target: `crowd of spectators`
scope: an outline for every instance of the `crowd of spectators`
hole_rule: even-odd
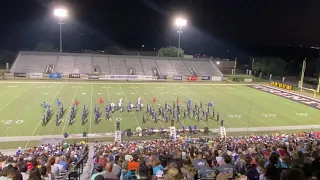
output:
[[[88,149],[84,144],[80,143],[76,143],[70,144],[65,143],[63,144],[54,145],[50,144],[44,144],[38,147],[33,148],[28,150],[23,150],[19,148],[14,156],[7,156],[0,154],[0,180],[50,180],[65,175],[78,161],[82,156]]]
[[[165,140],[141,141],[136,141],[108,144],[96,143],[94,147],[95,154],[93,158],[94,165],[91,180],[141,179],[145,180],[154,179],[160,180],[205,179],[211,179],[224,180],[228,179],[251,180],[303,180],[314,179],[319,175],[320,167],[320,142],[312,133],[290,134],[276,134],[260,136],[230,137],[225,139],[215,138],[210,138],[198,140],[194,140],[186,138],[181,138],[177,141]]]

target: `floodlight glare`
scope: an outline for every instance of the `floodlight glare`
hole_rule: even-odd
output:
[[[67,15],[67,10],[65,9],[55,9],[54,11],[54,15],[60,17],[66,17]]]
[[[187,22],[187,20],[186,19],[178,18],[177,18],[175,22],[176,25],[179,26],[185,26]]]
[[[218,66],[220,63],[220,61],[217,61]]]

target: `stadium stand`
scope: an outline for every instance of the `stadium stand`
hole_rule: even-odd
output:
[[[154,75],[153,70],[154,69],[158,69],[158,68],[154,59],[150,59],[142,58],[141,59],[140,58],[143,69],[145,73],[145,75]]]
[[[56,67],[55,72],[62,73],[71,73],[69,72],[73,73],[74,72],[75,62],[76,59],[75,56],[59,56],[58,59]],[[77,71],[76,73],[78,73]]]
[[[134,71],[133,74],[142,75],[144,75],[144,73],[140,59],[136,58],[126,58],[125,60],[126,62],[126,67],[127,65],[128,69],[132,69]]]
[[[202,58],[197,58],[199,59],[193,59],[183,60],[187,68],[194,69],[197,75],[202,76],[202,75],[217,76],[221,76],[223,75],[219,69],[217,67],[211,60]]]
[[[30,52],[20,52],[11,68],[11,72],[19,72],[23,73],[36,72],[45,72],[46,67],[51,64],[51,65],[55,65],[57,61],[57,56],[53,56],[42,53],[39,54]]]
[[[110,70],[110,74],[117,75],[127,75],[128,73],[129,72],[127,67],[126,66],[124,57],[109,57],[109,63],[111,68]]]
[[[82,56],[76,56],[75,62],[75,66],[74,73],[82,73],[80,74],[92,73],[92,57]]]
[[[54,145],[46,144],[27,150],[18,149],[15,155],[9,156],[0,154],[0,179],[69,179],[98,179],[111,180],[152,179],[169,179],[181,180],[186,179],[190,180],[199,179],[226,179],[271,180],[289,179],[306,180],[320,178],[320,149],[319,134],[314,132],[306,132],[295,134],[285,134],[259,135],[228,137],[224,139],[210,137],[196,138],[191,138],[180,136],[177,141],[166,139],[143,141],[135,141],[115,143],[97,143],[93,144],[75,143],[70,144],[66,143]]]
[[[167,58],[157,57],[135,56],[124,56],[106,55],[92,54],[70,53],[35,52],[24,51],[20,52],[10,70],[11,73],[46,72],[49,65],[51,67],[49,72],[58,73],[74,73],[89,74],[95,72],[102,74],[113,75],[126,75],[130,74],[141,75],[196,75],[219,76],[223,76],[221,72],[211,60],[202,58],[200,59],[189,59]]]
[[[295,175],[299,180],[316,179],[320,171],[320,155],[319,142],[315,141],[313,132],[310,133],[261,135],[257,136],[237,137],[229,137],[224,140],[213,138],[191,139],[183,137],[174,142],[170,140],[136,141],[125,142],[113,144],[105,144],[101,143],[95,144],[94,161],[93,170],[91,180],[99,176],[103,179],[175,179],[179,180],[186,179],[190,180],[197,179],[238,179],[259,180],[268,179],[272,180],[291,179]]]
[[[172,65],[172,66],[175,70],[177,74],[182,75],[192,75],[188,69],[183,62],[184,61],[180,59],[174,60],[176,59],[170,59],[170,61]]]
[[[168,59],[164,59],[160,60],[156,60],[156,62],[159,68],[160,73],[164,75],[178,75],[175,71],[175,70],[172,66],[172,65]]]
[[[101,74],[105,74],[110,75],[110,68],[111,70],[108,57],[93,57],[93,64],[95,71],[95,72],[99,72]]]

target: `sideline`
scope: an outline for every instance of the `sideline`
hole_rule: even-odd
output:
[[[294,130],[318,129],[320,129],[320,125],[305,125],[301,126],[282,126],[262,127],[248,127],[250,128],[245,127],[241,128],[226,128],[227,133],[230,132],[258,132],[273,131]],[[18,136],[4,137],[0,137],[0,142],[25,141],[33,141],[40,140],[46,138],[64,138],[63,135],[42,135],[40,136]],[[88,139],[89,138],[99,138],[110,137],[114,137],[114,133],[99,133],[97,134],[87,134]],[[70,139],[83,139],[83,134],[71,134],[67,137]],[[213,128],[215,129],[210,129],[211,132],[218,132],[218,128]]]

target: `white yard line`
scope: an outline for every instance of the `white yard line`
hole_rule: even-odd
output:
[[[184,85],[186,84],[194,86],[212,85],[225,86],[236,86],[255,85],[261,85],[261,84],[254,83],[256,84],[239,84],[217,83],[202,83],[192,82],[194,83],[188,82],[183,82],[179,83],[175,82],[151,82],[147,83],[139,81],[131,81],[131,83],[127,83],[130,84],[156,84],[175,85]],[[48,82],[44,81],[39,82],[27,81],[2,81],[4,82],[0,82],[1,83],[11,83],[32,84],[46,84],[44,83],[53,84],[63,84],[61,83],[70,84],[103,84],[101,85],[110,84],[127,84],[126,82],[127,81],[119,82],[109,82],[105,81],[100,83],[101,82],[76,82],[66,81],[68,82],[62,81],[57,81],[53,82],[49,81]],[[85,78],[84,80],[86,80]]]
[[[62,135],[66,125],[68,121],[69,116],[71,112],[71,108],[69,108],[69,111],[67,117],[65,117],[65,120],[63,128],[61,132],[61,136]],[[76,90],[74,94],[70,105],[74,104],[73,103],[78,90],[79,85],[78,84]]]
[[[158,100],[159,99],[161,100],[160,101],[164,104],[166,103],[160,99],[160,98],[158,98],[158,97],[150,88],[144,84],[147,89],[155,95],[155,98],[156,96]],[[180,122],[185,126],[187,125],[185,124],[184,124],[183,120],[180,119]],[[173,97],[173,96],[172,95],[172,97]]]
[[[129,101],[124,91],[123,92],[123,88],[122,88],[121,84],[119,85],[128,103]],[[135,113],[131,113],[133,114],[136,121],[139,127],[141,127],[135,115]]]
[[[269,109],[275,112],[276,113],[282,114],[282,115],[287,117],[293,120],[302,124],[302,125],[306,125],[306,124],[299,120],[289,116],[285,114],[280,111],[278,111],[272,108],[267,106],[260,103],[259,102],[259,101],[254,102],[258,104],[259,104],[265,108],[265,109]],[[277,118],[277,120],[287,125],[289,125],[289,124],[283,121],[281,121],[281,118]],[[250,108],[251,108],[250,106],[245,103],[242,102],[242,101],[238,101],[240,102],[246,106]],[[246,99],[248,98],[244,98],[240,96],[234,95],[238,98]],[[259,109],[258,109],[260,112],[265,113],[263,112]],[[244,91],[242,90],[240,89],[240,91]],[[282,103],[281,101],[278,102]],[[261,92],[263,92],[262,90]]]
[[[37,93],[28,104],[23,110],[12,122],[1,135],[2,136],[7,132],[9,128],[13,125],[18,118],[25,112],[35,99],[40,93]]]
[[[18,84],[16,84],[12,87],[11,87],[0,93],[0,95],[1,95],[8,91],[9,90],[10,90],[15,86]]]
[[[11,100],[4,106],[0,109],[0,112],[2,110],[11,103],[11,102],[17,98],[25,92],[31,87],[34,85],[31,84],[30,86],[25,89],[25,90],[21,92]]]
[[[135,89],[135,91],[139,93],[142,99],[145,103],[146,106],[147,103],[140,92],[138,91],[134,88],[132,89]],[[160,120],[159,122],[163,129],[164,128],[165,128],[163,124],[162,124]],[[133,85],[131,86],[133,87]],[[159,117],[160,117],[160,116],[159,115]]]
[[[256,119],[264,124],[268,126],[272,126],[270,125],[256,117],[251,114],[250,115],[252,117],[249,117],[249,114],[248,114],[248,118],[249,118],[254,117],[252,118]],[[226,103],[231,106],[235,108],[235,109],[239,109],[242,113],[245,112],[243,110],[235,106],[228,102],[223,99],[222,101],[225,103]],[[205,93],[214,98],[221,98],[217,96],[212,96],[211,94],[206,92],[207,91],[204,91]],[[228,113],[231,113],[225,110],[225,109],[220,106],[219,105],[220,109],[221,109]],[[241,119],[240,120],[246,124],[248,124],[248,122],[246,122]],[[243,114],[247,114],[248,113],[245,113]],[[217,92],[216,90],[215,92]]]
[[[50,107],[52,105],[54,101],[60,93],[65,84],[63,84],[58,91],[55,96],[50,103]],[[41,119],[39,122],[32,133],[31,136],[33,136],[40,125],[42,121]],[[28,140],[26,145],[24,146],[27,147],[27,144],[28,146],[30,140]]]
[[[90,134],[92,127],[92,117],[93,113],[92,115],[93,109],[93,85],[92,83],[91,94],[91,104],[90,109],[89,124],[89,132],[88,133]]]

